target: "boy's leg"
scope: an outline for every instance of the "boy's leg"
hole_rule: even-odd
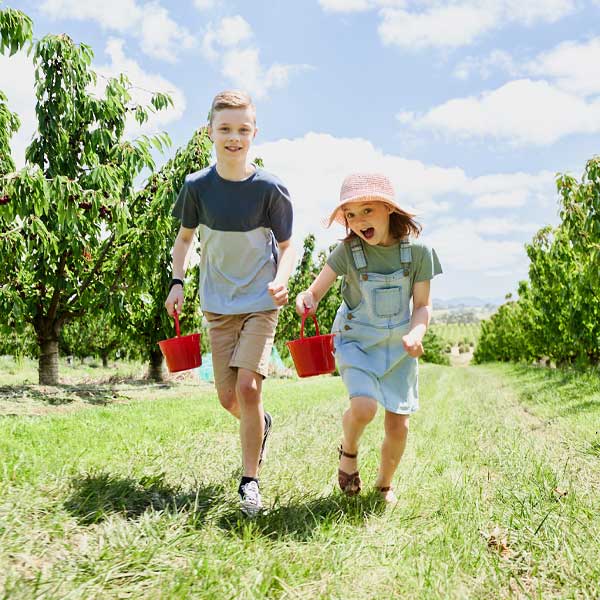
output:
[[[208,323],[208,332],[210,338],[215,385],[220,403],[229,412],[238,419],[240,418],[240,409],[236,394],[237,374],[237,369],[229,366],[240,336],[240,332],[243,322],[239,315],[222,315],[205,311],[204,315]]]
[[[376,414],[378,405],[375,399],[365,396],[356,396],[350,399],[350,406],[345,412],[342,419],[343,433],[342,447],[345,452],[351,454],[357,454],[359,440],[366,426],[372,421]],[[357,458],[349,458],[343,455],[340,460],[339,469],[347,473],[354,473],[357,469]]]
[[[264,431],[264,413],[261,394],[263,377],[257,373],[239,367],[236,388],[241,417],[240,422],[240,435],[242,451],[243,476],[256,478],[258,474],[258,466]]]
[[[376,487],[386,487],[391,486],[391,482],[405,450],[409,428],[409,415],[398,414],[386,411],[384,424],[385,428],[385,435],[381,451],[381,461],[379,471],[376,482]]]
[[[242,460],[245,477],[257,477],[265,424],[265,420],[262,402],[262,383],[268,372],[268,366],[272,348],[278,315],[276,310],[246,314],[240,337],[229,365],[237,370],[236,392],[241,414],[240,433],[242,449]]]

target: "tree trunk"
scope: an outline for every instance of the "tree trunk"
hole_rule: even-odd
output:
[[[149,368],[148,377],[152,380],[158,382],[164,381],[163,372],[163,356],[159,348],[151,351],[149,364]]]
[[[108,357],[107,355],[103,355],[101,356],[102,360],[102,366],[105,368],[109,367],[108,366]]]
[[[40,341],[39,370],[38,368],[39,384],[42,385],[56,385],[59,383],[58,370],[58,339],[44,339]]]

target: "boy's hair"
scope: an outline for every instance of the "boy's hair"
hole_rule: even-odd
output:
[[[417,222],[414,218],[415,215],[404,211],[400,212],[391,212],[389,219],[389,226],[390,232],[394,238],[401,239],[410,236],[417,238],[420,234],[422,230],[422,225]],[[346,236],[342,241],[348,241],[358,236],[351,230],[346,223]]]
[[[254,123],[256,123],[256,108],[250,96],[247,92],[236,90],[227,90],[219,93],[213,98],[208,120],[211,125],[216,112],[226,109],[242,109],[249,108],[253,111]]]

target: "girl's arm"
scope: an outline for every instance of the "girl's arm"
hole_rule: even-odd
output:
[[[319,274],[306,291],[299,293],[296,299],[296,311],[301,316],[304,314],[306,309],[308,309],[308,314],[315,314],[319,302],[333,284],[337,278],[337,274],[329,265],[325,265]]]
[[[417,358],[424,353],[422,342],[423,338],[428,327],[432,311],[432,305],[430,291],[430,281],[416,282],[413,288],[413,309],[411,317],[410,330],[402,339],[405,350],[411,356]]]

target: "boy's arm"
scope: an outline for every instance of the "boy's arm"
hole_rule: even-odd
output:
[[[409,333],[402,337],[403,344],[405,349],[410,356],[418,358],[424,353],[422,341],[430,321],[432,306],[430,290],[430,280],[415,282],[413,289],[413,309],[412,313]]]
[[[299,293],[296,299],[296,311],[301,317],[308,308],[308,314],[315,314],[318,304],[323,297],[336,280],[338,275],[327,263],[313,282],[306,291]]]
[[[184,280],[187,263],[187,259],[193,240],[195,229],[181,226],[175,240],[172,252],[172,278]],[[170,316],[174,315],[175,307],[179,313],[184,301],[183,285],[176,284],[170,290],[165,303],[166,310]]]
[[[268,290],[276,305],[281,306],[288,303],[288,292],[287,285],[295,260],[295,251],[291,243],[291,239],[282,242],[278,242],[279,254],[277,272],[274,280],[268,284]]]

